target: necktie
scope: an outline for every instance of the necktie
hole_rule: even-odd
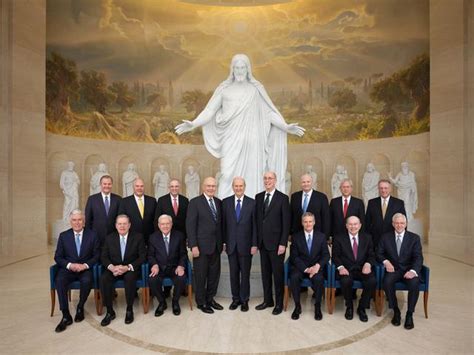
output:
[[[311,234],[309,234],[307,240],[307,247],[309,252],[311,252],[312,241],[312,237]]]
[[[80,234],[78,233],[74,236],[76,237],[75,240],[76,248],[78,257],[79,255],[80,257],[80,251],[81,245]]]
[[[235,212],[236,214],[236,219],[238,222],[240,218],[241,206],[241,200],[239,199],[238,198]]]
[[[347,214],[348,207],[348,203],[347,198],[344,199],[343,212],[344,218],[346,218]]]
[[[143,201],[141,197],[138,197],[138,206],[141,217],[143,220],[144,212],[144,206]]]
[[[306,193],[304,194],[303,207],[303,213],[306,213],[308,205],[308,194]]]
[[[214,221],[217,221],[217,213],[216,208],[215,206],[212,198],[210,198],[209,201],[209,203],[213,217]]]
[[[105,196],[105,203],[104,201],[106,214],[108,216],[110,208],[110,202],[108,196]]]
[[[351,238],[353,239],[353,244],[352,246],[354,258],[356,261],[357,257],[358,247],[357,241],[355,237]]]
[[[173,199],[173,210],[176,217],[178,214],[178,204],[177,199],[175,196]]]
[[[270,198],[271,194],[269,193],[267,193],[266,196],[264,203],[263,213],[265,214],[265,213],[268,208],[270,202]]]
[[[121,255],[123,261],[124,259],[125,251],[126,247],[126,243],[125,238],[124,236],[120,236],[121,240],[120,239],[120,243]]]
[[[164,239],[167,256],[169,253],[169,243],[168,236],[164,236]]]
[[[396,241],[396,245],[398,257],[400,255],[401,245],[402,244],[401,239],[401,235],[397,234]]]
[[[386,199],[383,199],[382,208],[382,215],[384,219],[385,217],[387,208],[387,204]]]

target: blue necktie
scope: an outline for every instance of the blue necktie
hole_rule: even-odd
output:
[[[303,207],[303,213],[306,213],[308,205],[308,194],[306,193],[304,194]]]
[[[125,238],[124,236],[121,236],[120,245],[122,261],[124,260],[125,251],[126,247],[126,243]]]
[[[312,237],[310,233],[308,236],[307,243],[307,247],[309,252],[311,252],[312,241]]]
[[[169,241],[167,236],[164,236],[164,239],[165,247],[167,255],[169,254]]]
[[[104,201],[106,214],[108,216],[110,208],[110,202],[108,196],[105,196],[105,203]]]
[[[238,198],[235,212],[236,214],[236,218],[238,222],[240,218],[241,206],[241,200],[239,199]]]
[[[80,234],[78,233],[74,236],[76,236],[75,241],[77,253],[78,256],[80,256],[80,251],[81,245]]]
[[[215,206],[212,198],[210,198],[209,201],[209,203],[213,217],[214,221],[217,221],[217,213],[216,208]]]

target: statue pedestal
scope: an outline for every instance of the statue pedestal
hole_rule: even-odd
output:
[[[423,222],[419,219],[413,219],[407,223],[407,230],[416,234],[420,236],[421,240],[423,241],[424,238],[423,233]]]
[[[59,219],[54,222],[52,230],[52,235],[53,245],[56,247],[59,236],[60,233],[67,230],[71,228],[71,227],[68,221],[65,221],[61,219]]]

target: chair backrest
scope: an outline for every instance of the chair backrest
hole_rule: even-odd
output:
[[[331,267],[329,263],[327,263],[324,268],[325,275],[324,282],[324,287],[329,288],[331,287],[331,273],[332,275]],[[289,285],[289,258],[285,261],[284,266],[284,280],[285,286]],[[312,285],[311,284],[308,278],[304,278],[301,283],[302,288],[303,287],[309,287]]]
[[[147,270],[147,263],[143,263],[141,266],[140,275],[136,282],[136,287],[138,288],[142,288],[147,287],[147,275],[148,277]],[[100,277],[104,270],[104,266],[101,264],[99,264],[96,269],[96,274],[97,280],[100,280]],[[121,279],[115,281],[114,286],[116,288],[124,288],[124,284],[123,280],[119,280]]]
[[[418,276],[420,277],[419,290],[425,292],[425,291],[429,291],[429,286],[430,270],[428,266],[424,265],[423,265],[421,270],[421,274]],[[398,282],[396,283],[395,284],[395,289],[398,290],[407,290],[407,288],[404,282]],[[386,272],[384,267],[382,265],[380,273],[380,284],[383,285],[383,280],[385,273]]]
[[[186,281],[187,286],[188,285],[192,285],[192,265],[191,263],[188,259],[185,267]],[[146,281],[146,285],[148,286],[150,270],[150,267],[148,263],[145,263],[145,275],[144,277]],[[173,286],[173,281],[169,278],[165,278],[163,281],[163,286]]]

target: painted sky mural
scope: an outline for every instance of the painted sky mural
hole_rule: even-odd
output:
[[[166,143],[202,144],[200,130],[181,136],[175,136],[173,128],[183,119],[192,119],[203,109],[214,89],[228,76],[230,59],[236,53],[246,53],[252,62],[254,76],[263,83],[273,101],[288,122],[297,122],[308,130],[303,138],[289,137],[291,143],[305,143],[378,138],[419,133],[429,131],[429,2],[425,0],[303,0],[297,1],[241,0],[200,1],[156,0],[47,0],[47,129],[52,133],[94,138]]]

